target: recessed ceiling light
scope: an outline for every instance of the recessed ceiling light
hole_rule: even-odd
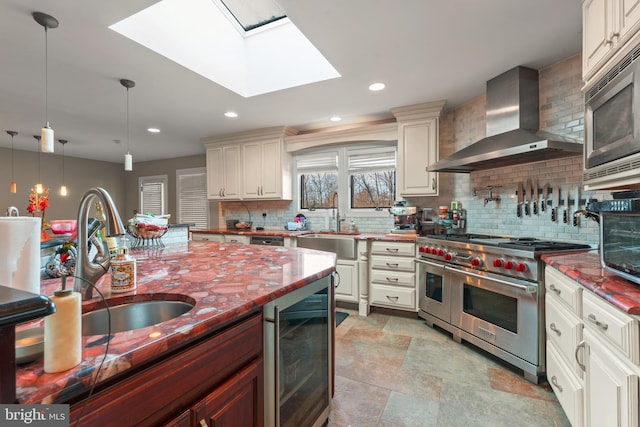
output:
[[[332,116],[330,119],[330,121],[334,122],[338,122],[342,120],[342,118],[338,116]]]
[[[372,91],[378,91],[383,90],[386,86],[384,83],[380,82],[375,82],[377,83],[371,83],[373,84],[369,85],[369,90]]]
[[[237,118],[238,116],[239,115],[235,112],[231,111],[228,111],[224,113],[224,116],[230,118]]]
[[[148,132],[153,133],[160,133],[160,129],[156,128],[147,128]]]

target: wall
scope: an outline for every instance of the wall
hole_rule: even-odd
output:
[[[555,188],[570,189],[581,188],[583,161],[582,155],[563,159],[538,162],[464,174],[440,174],[440,196],[436,198],[416,198],[409,201],[421,207],[435,207],[449,204],[451,200],[459,200],[467,211],[468,219],[467,232],[500,234],[522,237],[532,237],[597,244],[599,240],[597,224],[582,218],[580,227],[575,227],[558,222],[551,222],[549,213],[526,217],[516,218],[516,195],[517,183],[538,177],[540,188],[546,183]],[[544,130],[583,141],[584,135],[583,113],[584,109],[581,91],[581,55],[576,55],[541,70],[539,75],[540,95],[540,127]],[[444,112],[440,124],[440,158],[485,137],[485,96],[481,95],[457,108]],[[500,196],[500,202],[484,202],[490,186],[494,186],[494,196]],[[611,198],[608,192],[591,192],[581,195],[599,199]]]
[[[33,151],[14,150],[14,178],[17,184],[17,193],[13,194],[8,190],[11,179],[11,149],[0,149],[0,181],[2,185],[0,192],[0,215],[4,215],[6,208],[10,206],[16,206],[19,210],[21,215],[28,215],[26,208],[28,204],[31,189],[40,178],[45,188],[49,188],[50,206],[45,212],[45,220],[58,219],[77,219],[78,208],[82,195],[91,187],[103,187],[109,192],[118,208],[122,209],[124,202],[124,181],[123,166],[119,164],[77,158],[65,156],[64,163],[64,179],[69,194],[65,197],[59,195],[59,189],[62,183],[62,157],[58,152],[54,154],[40,153]],[[40,170],[38,173],[38,157],[40,157]]]

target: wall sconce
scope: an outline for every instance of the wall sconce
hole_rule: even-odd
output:
[[[60,188],[60,195],[63,196],[67,196],[68,194],[67,188],[65,184],[65,177],[64,173],[65,169],[65,155],[64,148],[66,144],[68,141],[63,139],[59,139],[58,141],[62,146],[62,184]]]
[[[38,148],[41,142],[41,136],[39,135],[33,135],[36,140],[38,145],[37,144],[36,149],[38,160],[37,159],[38,169],[38,181],[35,186],[36,193],[38,194],[42,194],[43,192],[43,187],[40,178],[40,160],[41,154],[40,156],[40,151]]]
[[[18,132],[9,130],[5,132],[10,135],[12,143],[11,148],[11,173],[10,192],[14,194],[17,192],[17,188],[16,183],[14,179],[14,136],[18,134]]]
[[[126,122],[127,144],[127,153],[124,157],[124,171],[132,171],[132,156],[130,153],[129,130],[129,89],[135,87],[135,82],[131,80],[125,79],[120,80],[121,85],[125,87],[127,91],[126,110]]]
[[[49,15],[39,12],[34,12],[32,15],[35,21],[39,24],[44,27],[45,33],[45,117],[46,125],[41,130],[41,151],[47,153],[54,153],[54,132],[49,123],[48,118],[48,29],[54,29],[58,27],[59,23],[57,19]]]

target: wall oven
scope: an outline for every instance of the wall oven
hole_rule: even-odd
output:
[[[265,391],[265,427],[320,427],[327,421],[330,409],[332,382],[332,336],[334,319],[332,305],[333,296],[330,275],[264,305]]]
[[[638,46],[610,70],[606,76],[585,92],[585,128],[584,169],[583,182],[586,190],[640,186],[640,46]]]

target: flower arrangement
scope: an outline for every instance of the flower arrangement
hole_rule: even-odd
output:
[[[49,207],[49,189],[43,189],[42,194],[38,194],[34,186],[29,196],[29,203],[27,207],[27,212],[31,213],[34,217],[38,212],[42,212],[43,226],[45,226],[44,219],[45,210]]]

